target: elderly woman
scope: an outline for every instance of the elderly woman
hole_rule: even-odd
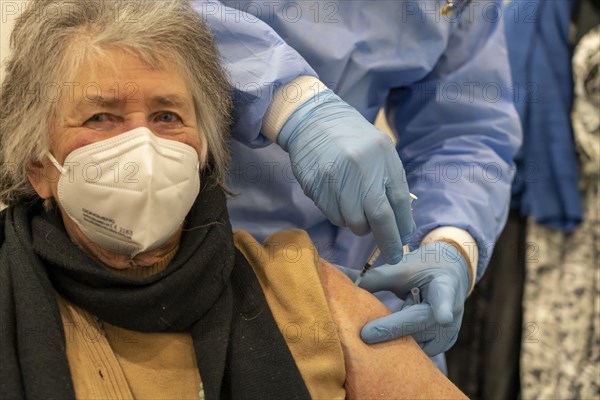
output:
[[[31,3],[17,22],[12,37],[13,53],[2,88],[0,201],[9,205],[0,218],[1,369],[0,386],[3,398],[337,398],[462,397],[461,393],[440,374],[411,338],[370,346],[360,341],[359,332],[365,322],[388,312],[373,296],[355,286],[337,269],[321,261],[303,231],[287,231],[274,236],[261,246],[244,232],[232,233],[226,210],[223,185],[228,157],[227,136],[230,106],[228,86],[209,32],[187,1],[110,2],[37,0]]]

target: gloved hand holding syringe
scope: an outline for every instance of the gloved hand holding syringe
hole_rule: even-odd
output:
[[[346,275],[362,288],[370,292],[390,291],[404,301],[402,309],[384,317],[369,322],[361,329],[361,338],[367,343],[376,343],[390,340],[410,334],[428,355],[432,356],[447,350],[455,343],[463,316],[464,304],[470,285],[468,262],[457,247],[449,242],[441,240],[424,244],[409,253],[406,249],[402,260],[395,264],[384,264],[375,268],[371,268],[378,256],[378,249],[375,250],[361,271],[338,266]],[[366,271],[372,272],[365,276]]]
[[[358,286],[366,273],[370,269],[371,269],[378,257],[380,256],[381,252],[377,245],[363,267],[359,276],[355,281],[355,285]],[[414,200],[418,197],[409,192],[411,205]],[[408,245],[404,245],[403,250],[404,254],[406,254],[410,251]]]
[[[364,266],[359,277],[355,280],[355,285],[359,285],[366,272],[371,268],[380,254],[378,247],[377,246]],[[421,300],[420,295],[420,290],[417,286],[411,289],[412,300],[414,304],[420,304]],[[408,245],[404,245],[403,249],[406,255],[409,251]]]

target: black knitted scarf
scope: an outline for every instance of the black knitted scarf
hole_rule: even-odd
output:
[[[228,398],[309,398],[309,394],[284,340],[278,330],[253,271],[241,253],[235,249],[223,191],[203,176],[203,187],[187,217],[179,251],[166,269],[155,275],[141,279],[129,278],[101,266],[70,241],[58,213],[45,213],[40,204],[20,203],[3,211],[0,218],[0,392],[3,398],[75,398],[74,390],[65,350],[65,338],[55,292],[103,320],[120,327],[145,332],[188,331],[192,334],[197,362],[207,399]]]

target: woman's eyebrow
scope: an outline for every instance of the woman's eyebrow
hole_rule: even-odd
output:
[[[79,101],[75,107],[75,111],[81,111],[90,106],[97,106],[107,108],[114,108],[126,103],[136,103],[140,100],[131,98],[104,97],[100,95],[96,95],[94,96],[87,96],[83,99]],[[192,106],[191,101],[183,95],[177,94],[170,94],[166,95],[162,95],[153,97],[147,103],[152,107],[173,107],[182,109],[188,111]]]
[[[152,106],[163,106],[181,108],[187,110],[192,105],[190,100],[183,96],[179,94],[171,94],[167,95],[164,95],[152,97],[148,103]]]
[[[111,97],[104,97],[100,95],[96,95],[92,96],[86,96],[78,102],[76,106],[76,110],[80,110],[84,107],[94,105],[109,108],[113,108],[119,105],[119,103],[122,103],[123,101],[115,96]]]

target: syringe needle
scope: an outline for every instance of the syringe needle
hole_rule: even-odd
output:
[[[356,280],[354,284],[358,286],[366,273],[373,265],[380,254],[380,248],[376,246],[369,258],[363,267],[361,273],[357,279]]]
[[[363,267],[361,272],[358,278],[356,279],[355,284],[357,286],[359,285],[367,271],[371,269],[376,260],[380,255],[380,250],[378,246],[376,246],[369,258]],[[409,193],[411,199],[410,202],[417,199],[416,195]],[[409,252],[407,244],[403,248],[405,254]]]

